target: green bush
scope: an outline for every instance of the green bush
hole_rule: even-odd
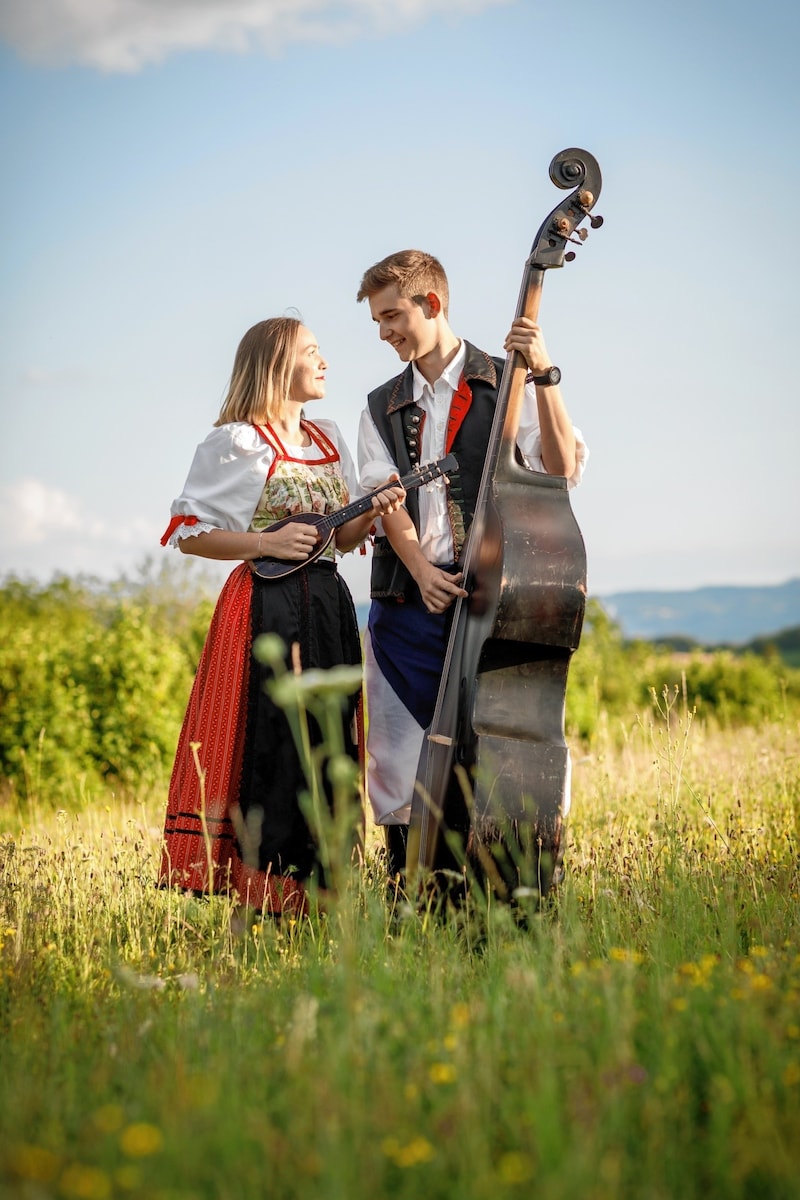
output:
[[[566,697],[566,725],[569,736],[591,741],[605,716],[628,713],[635,706],[639,693],[639,685],[650,648],[643,643],[626,644],[619,628],[611,619],[597,600],[589,599],[587,606],[581,643],[571,662]]]
[[[105,785],[127,788],[151,787],[163,783],[169,770],[182,717],[213,602],[179,594],[166,578],[133,586],[124,582],[102,588],[92,581],[74,581],[61,577],[46,586],[11,578],[0,590],[0,771],[4,792],[63,804]]]
[[[566,725],[569,736],[591,742],[608,718],[627,720],[634,714],[649,710],[665,691],[678,694],[700,720],[711,720],[724,727],[757,723],[800,711],[800,671],[792,667],[776,654],[736,654],[728,650],[705,651],[699,647],[689,653],[669,652],[642,641],[627,641],[597,600],[588,601],[583,636],[570,666],[566,702]]]
[[[738,725],[757,725],[766,720],[780,720],[789,708],[794,709],[800,699],[800,672],[788,667],[777,657],[760,658],[752,654],[737,656],[727,650],[711,653],[695,652],[685,661],[673,659],[660,661],[654,668],[650,685],[658,696],[665,690],[676,689],[684,695],[686,704],[701,719],[712,719],[725,728]],[[643,680],[639,699],[646,704],[647,694]]]

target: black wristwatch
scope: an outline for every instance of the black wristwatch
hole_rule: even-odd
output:
[[[542,386],[554,386],[560,383],[562,371],[556,366],[551,366],[548,371],[541,375],[536,375],[530,370],[526,377],[526,382],[532,382],[537,385]]]

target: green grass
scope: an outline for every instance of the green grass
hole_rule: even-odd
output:
[[[51,1197],[246,1200],[260,1196],[326,1200],[536,1197],[540,1200],[791,1198],[800,1195],[800,971],[798,837],[800,813],[800,728],[788,722],[732,732],[708,732],[664,705],[655,725],[639,723],[595,740],[592,755],[577,758],[564,881],[552,902],[523,930],[495,902],[442,921],[386,901],[385,880],[370,832],[365,863],[331,911],[284,925],[255,923],[239,936],[231,932],[232,906],[224,896],[203,900],[155,889],[162,805],[111,804],[68,814],[35,807],[4,822],[0,862],[0,1196],[34,1200]]]

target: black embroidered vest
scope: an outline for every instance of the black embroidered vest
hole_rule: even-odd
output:
[[[465,341],[466,355],[461,383],[451,405],[451,425],[458,415],[460,422],[454,433],[448,426],[448,449],[457,455],[459,470],[450,474],[447,489],[447,505],[457,562],[473,517],[494,413],[498,386],[504,364]],[[378,431],[392,454],[400,474],[405,474],[420,463],[422,432],[425,414],[413,399],[413,372],[410,364],[403,372],[369,394],[368,407]],[[371,597],[407,600],[416,591],[416,585],[405,567],[396,556],[387,538],[377,537],[374,544],[371,578]],[[407,494],[406,507],[419,532],[419,494],[414,490]]]

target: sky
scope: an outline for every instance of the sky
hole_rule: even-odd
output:
[[[569,411],[591,449],[584,482],[570,497],[587,546],[589,593],[780,583],[800,574],[797,354],[800,166],[799,7],[774,0],[664,0],[663,4],[578,0],[564,7],[524,0],[39,0],[6,0],[0,10],[0,147],[3,165],[0,317],[0,574],[47,581],[55,574],[134,578],[170,559],[182,571],[190,561],[158,544],[195,449],[218,416],[239,338],[255,321],[297,309],[329,361],[327,397],[310,415],[336,419],[353,451],[366,393],[401,367],[355,298],[363,270],[394,250],[417,246],[441,258],[451,282],[451,324],[457,334],[498,355],[516,308],[526,258],[541,222],[563,197],[547,176],[550,159],[567,146],[583,147],[599,161],[604,185],[594,210],[605,218],[568,265],[546,275],[539,317]],[[343,569],[358,602],[366,598],[368,558],[348,556]]]

